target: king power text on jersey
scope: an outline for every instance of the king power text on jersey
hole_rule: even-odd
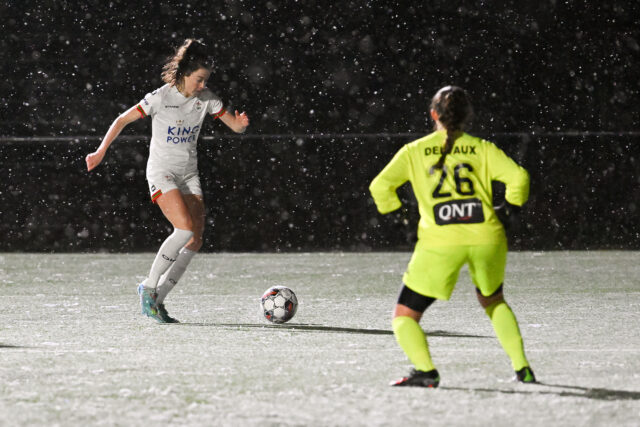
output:
[[[167,134],[167,138],[166,142],[175,144],[184,143],[189,143],[195,141],[197,137],[199,130],[199,125],[192,127],[168,126]]]

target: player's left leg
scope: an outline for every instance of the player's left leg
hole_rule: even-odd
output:
[[[392,382],[392,386],[408,386],[437,387],[439,383],[439,375],[432,361],[426,336],[419,323],[424,312],[436,299],[421,295],[409,289],[405,284],[402,288],[394,311],[392,325],[396,340],[414,366],[415,367],[408,377],[404,377],[399,380]]]
[[[205,208],[202,195],[196,194],[188,194],[183,197],[191,218],[193,236],[181,251],[170,269],[160,278],[157,290],[157,296],[156,301],[160,315],[164,317],[168,323],[176,323],[177,320],[169,316],[164,305],[164,301],[169,292],[174,288],[186,270],[189,264],[197,252],[202,246],[203,242],[202,238],[205,224]]]
[[[415,367],[410,376],[397,381],[392,385],[413,385],[427,387],[437,387],[441,379],[432,361],[429,349],[427,337],[419,323],[424,311],[437,299],[448,300],[455,286],[459,272],[466,259],[466,251],[455,247],[445,247],[431,248],[423,246],[419,241],[403,279],[405,284],[400,293],[396,306],[392,323],[395,338]]]
[[[470,256],[469,267],[471,276],[476,288],[478,300],[490,319],[499,342],[510,359],[519,381],[524,382],[535,382],[535,378],[525,355],[523,341],[516,317],[504,298],[503,291],[504,270],[506,265],[506,243],[502,245],[492,245],[480,246],[473,249]]]

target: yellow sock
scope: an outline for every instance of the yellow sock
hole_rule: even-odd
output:
[[[523,342],[516,318],[511,309],[506,302],[502,301],[498,303],[490,306],[485,309],[492,322],[496,335],[504,350],[510,358],[515,371],[519,370],[529,364],[525,356]]]
[[[426,337],[423,330],[417,322],[410,317],[404,316],[394,317],[392,324],[395,337],[398,343],[417,370],[424,371],[429,371],[435,369],[430,354]]]

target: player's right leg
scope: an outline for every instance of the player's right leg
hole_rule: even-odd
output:
[[[510,307],[504,299],[502,285],[504,278],[504,271],[506,264],[506,243],[498,245],[486,245],[474,247],[470,252],[469,268],[472,279],[476,287],[476,292],[478,300],[490,319],[499,342],[510,359],[518,381],[530,383],[536,381],[525,354],[523,341],[516,317]]]
[[[177,323],[179,321],[169,315],[165,306],[164,301],[167,295],[171,292],[183,275],[194,256],[201,247],[203,242],[202,239],[205,222],[205,209],[202,194],[182,194],[192,220],[192,227],[193,235],[187,244],[180,251],[173,265],[161,276],[157,289],[157,297],[156,301],[160,316],[168,323]],[[199,178],[196,186],[195,191],[200,191]],[[194,189],[188,188],[187,191],[194,191]]]
[[[186,245],[193,235],[191,218],[182,196],[178,189],[173,189],[159,196],[156,201],[165,216],[174,227],[174,231],[162,244],[154,260],[147,278],[139,287],[139,292],[141,299],[141,305],[143,313],[161,322],[165,322],[158,313],[156,302],[157,295],[156,290],[160,277],[170,268],[177,258],[179,251]]]
[[[202,195],[194,194],[184,194],[183,197],[192,220],[192,225],[191,230],[194,233],[188,243],[181,249],[175,262],[167,272],[161,277],[158,287],[158,303],[163,303],[166,296],[173,289],[180,279],[193,258],[202,246],[203,242],[202,238],[204,230],[205,220],[205,209]]]
[[[192,224],[192,220],[182,195],[178,189],[174,189],[162,195],[156,202],[169,222],[173,225],[174,229],[173,233],[163,242],[155,258],[148,277],[144,284],[145,288],[149,288],[155,291],[160,277],[175,261],[179,252],[189,241],[193,237]]]

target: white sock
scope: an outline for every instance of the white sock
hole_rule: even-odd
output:
[[[160,277],[163,274],[168,270],[178,257],[178,252],[186,245],[193,235],[192,231],[175,228],[173,233],[164,241],[159,250],[152,265],[148,278],[143,283],[145,288],[155,291]]]
[[[156,302],[160,305],[164,300],[167,295],[174,287],[181,278],[190,262],[197,252],[184,248],[179,253],[175,262],[160,279],[157,289],[157,295]]]

